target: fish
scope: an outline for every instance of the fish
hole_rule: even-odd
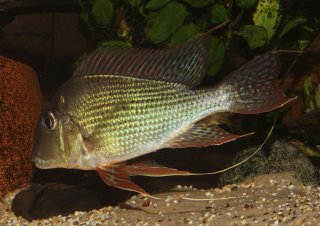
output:
[[[101,178],[107,185],[144,194],[148,194],[145,190],[131,180],[131,176],[141,175],[155,177],[177,175],[194,175],[189,172],[163,166],[152,160],[129,161],[164,148],[174,149],[192,147],[198,148],[224,144],[249,134],[233,134],[223,129],[214,118],[215,114],[224,112],[246,114],[257,114],[274,110],[283,106],[293,99],[287,97],[278,86],[277,79],[280,69],[279,51],[272,51],[256,57],[228,75],[214,86],[199,87],[208,67],[209,49],[211,35],[206,33],[169,49],[153,48],[140,49],[111,47],[94,51],[85,56],[73,73],[73,76],[62,85],[48,105],[44,108],[39,118],[35,134],[32,159],[36,167],[43,169],[56,168],[63,168],[87,170],[96,170]]]

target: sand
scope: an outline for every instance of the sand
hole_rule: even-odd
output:
[[[119,225],[209,225],[320,225],[320,187],[303,184],[294,177],[288,172],[275,174],[261,175],[237,184],[230,184],[221,188],[203,189],[197,189],[190,186],[178,186],[168,193],[154,194],[154,196],[162,199],[156,199],[139,195],[135,195],[125,202],[113,207],[109,206],[98,210],[93,210],[89,212],[76,212],[67,216],[58,216],[47,219],[37,220],[29,222],[22,218],[15,217],[10,208],[11,201],[18,190],[6,196],[0,204],[0,225]],[[196,201],[190,200],[186,200],[185,197],[190,199],[200,199]]]

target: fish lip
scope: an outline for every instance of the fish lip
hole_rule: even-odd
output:
[[[38,157],[32,157],[32,161],[35,165],[36,167],[41,169],[45,169],[48,168],[44,166],[49,164],[46,164],[49,162],[44,160],[43,160]]]
[[[32,157],[32,161],[35,165],[37,168],[44,169],[59,168],[63,167],[61,168],[66,168],[66,166],[64,166],[60,161],[60,164],[56,163],[59,161],[57,160],[44,160],[36,156],[34,157]]]

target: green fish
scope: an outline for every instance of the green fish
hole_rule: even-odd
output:
[[[257,114],[279,108],[290,101],[278,87],[276,79],[280,69],[279,52],[269,52],[254,59],[227,76],[217,86],[206,88],[197,88],[206,72],[208,62],[210,34],[203,34],[198,37],[171,49],[128,49],[110,48],[95,51],[84,58],[70,79],[62,85],[50,103],[42,112],[36,129],[32,160],[38,168],[70,168],[86,170],[96,170],[105,183],[112,186],[141,193],[148,193],[143,189],[131,181],[130,176],[140,175],[151,176],[192,175],[187,171],[182,171],[162,166],[152,161],[145,161],[130,163],[131,159],[165,148],[203,147],[222,144],[246,135],[231,134],[221,128],[212,118],[215,113],[224,112],[247,114]]]

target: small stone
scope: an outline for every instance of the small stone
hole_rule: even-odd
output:
[[[241,224],[245,225],[247,223],[245,219],[243,220],[241,220]]]
[[[295,188],[295,186],[291,184],[292,185],[290,185],[287,187],[291,190]]]

